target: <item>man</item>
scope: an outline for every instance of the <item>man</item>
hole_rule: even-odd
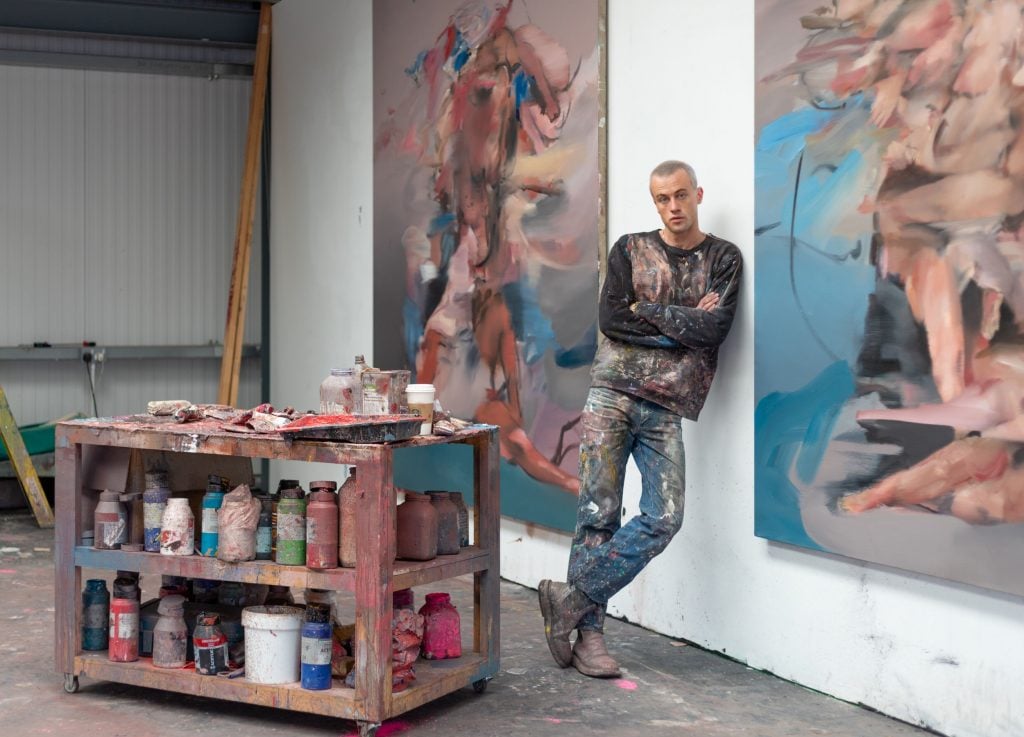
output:
[[[621,671],[604,643],[603,624],[607,601],[632,580],[668,544],[682,524],[684,492],[684,458],[680,417],[696,421],[709,391],[717,364],[718,347],[730,329],[737,303],[742,263],[737,246],[700,230],[697,209],[704,196],[692,167],[681,161],[665,161],[652,171],[649,188],[664,227],[656,231],[625,235],[611,249],[600,304],[600,327],[605,336],[594,362],[591,387],[581,420],[580,486],[577,527],[570,554],[567,583],[543,580],[538,591],[549,648],[560,667],[572,666],[592,677],[617,677]],[[623,481],[627,460],[632,453],[642,475],[640,514],[621,527]],[[574,646],[568,641],[574,628],[580,630]]]

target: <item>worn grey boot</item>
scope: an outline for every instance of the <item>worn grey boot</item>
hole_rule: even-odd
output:
[[[581,673],[588,676],[599,678],[617,678],[622,674],[619,665],[608,653],[602,632],[590,630],[581,630],[572,650],[572,665]]]
[[[546,639],[552,655],[560,667],[565,668],[572,664],[573,656],[569,637],[584,615],[595,609],[596,604],[581,591],[565,583],[545,579],[540,582],[538,589],[538,597],[544,621]]]

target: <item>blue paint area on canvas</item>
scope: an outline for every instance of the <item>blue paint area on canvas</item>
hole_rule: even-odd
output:
[[[394,481],[397,486],[419,491],[434,489],[461,491],[467,504],[473,504],[473,475],[472,448],[466,445],[450,444],[428,447],[401,449],[394,455]],[[517,467],[502,459],[500,465],[501,488],[507,491],[501,495],[501,515],[531,521],[547,527],[571,533],[575,530],[576,514],[576,497],[534,480]]]
[[[854,375],[845,362],[836,362],[824,370],[804,388],[794,392],[769,394],[758,403],[755,415],[755,532],[757,536],[817,549],[824,550],[807,535],[801,519],[799,492],[788,478],[794,465],[802,482],[810,483],[816,474],[825,452],[835,420],[843,404],[855,392]]]
[[[869,297],[875,287],[875,269],[870,263],[871,217],[856,215],[871,159],[855,147],[856,127],[845,123],[868,115],[867,103],[861,97],[841,111],[808,108],[780,117],[763,128],[756,150],[756,312],[756,399],[776,391],[794,391],[804,386],[827,366],[839,360],[856,366]]]

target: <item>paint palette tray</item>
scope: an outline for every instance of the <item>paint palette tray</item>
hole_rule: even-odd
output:
[[[417,414],[400,414],[398,415],[307,415],[279,428],[277,432],[287,440],[314,440],[356,443],[382,443],[406,440],[419,434],[423,419]]]

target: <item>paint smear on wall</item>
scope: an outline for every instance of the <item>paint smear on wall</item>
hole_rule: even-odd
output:
[[[527,496],[528,508],[503,511],[546,525],[571,529],[571,516],[554,514],[577,494],[578,421],[589,384],[589,369],[596,347],[599,198],[598,139],[599,91],[598,0],[566,0],[556,3],[379,0],[374,3],[375,253],[375,364],[412,369],[418,382],[435,384],[441,404],[456,415],[499,426],[503,466],[513,465],[535,483],[504,488],[503,497]],[[430,453],[418,455],[414,466],[397,459],[399,483],[421,489],[442,462]],[[535,484],[557,491],[565,499],[562,505],[543,505],[531,490]]]
[[[956,4],[947,0],[842,3],[827,5],[799,0],[768,0],[757,4],[756,287],[756,534],[764,537],[1024,595],[1024,569],[1015,563],[1024,553],[1024,339],[1024,25],[1019,1]]]

